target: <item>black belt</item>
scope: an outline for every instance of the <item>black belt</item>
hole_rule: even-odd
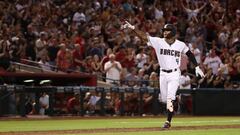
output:
[[[177,69],[177,68],[173,69],[165,70],[167,69],[161,69],[161,71],[168,73],[170,73],[178,70]]]

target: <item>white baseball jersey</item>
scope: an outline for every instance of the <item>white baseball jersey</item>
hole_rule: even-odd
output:
[[[221,59],[217,56],[213,57],[207,56],[209,57],[206,57],[203,63],[203,64],[208,66],[208,68],[212,68],[213,74],[217,74],[218,72],[218,68],[223,65]]]
[[[172,109],[171,106],[171,101],[175,100],[176,99],[175,95],[177,90],[179,86],[180,72],[181,55],[182,53],[186,53],[189,49],[186,45],[186,44],[176,39],[174,43],[170,45],[166,42],[164,38],[154,37],[148,36],[148,45],[153,47],[154,48],[157,55],[158,62],[162,71],[160,73],[160,77],[159,75],[160,81],[160,93],[159,97],[161,102],[167,103],[167,109]],[[162,70],[171,70],[174,72],[170,72],[168,73]],[[179,70],[175,71],[172,70],[177,68]]]
[[[181,53],[186,53],[189,49],[185,43],[178,40],[174,40],[176,41],[171,45],[170,45],[166,42],[164,38],[154,37],[148,36],[149,43],[148,44],[148,45],[153,47],[154,48],[157,55],[157,57],[159,64],[162,69],[166,69],[166,70],[178,68],[180,67],[181,57]]]

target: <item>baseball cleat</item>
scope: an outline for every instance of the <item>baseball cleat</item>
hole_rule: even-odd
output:
[[[171,125],[169,121],[166,121],[163,126],[162,128],[164,129],[168,129],[172,126]]]

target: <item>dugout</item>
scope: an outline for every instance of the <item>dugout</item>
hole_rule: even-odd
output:
[[[0,74],[2,82],[7,84],[9,84],[5,86],[1,85],[0,90],[0,116],[2,116],[12,114],[16,114],[16,112],[10,110],[16,110],[16,107],[14,107],[14,102],[19,102],[19,112],[23,117],[25,111],[21,105],[23,105],[26,101],[25,97],[31,95],[29,96],[34,95],[36,103],[38,104],[38,100],[41,92],[48,92],[48,93],[51,97],[61,95],[65,95],[62,93],[67,91],[64,91],[56,93],[57,89],[57,88],[53,87],[45,88],[40,87],[40,82],[43,80],[51,80],[51,85],[54,86],[81,86],[79,85],[86,86],[96,86],[97,84],[97,76],[83,73],[71,73],[67,74],[51,73],[16,73],[10,72],[0,71]],[[32,80],[32,82],[31,83],[24,81],[27,80]],[[16,99],[16,94],[20,99]],[[17,100],[19,101],[14,101]],[[52,102],[54,101],[49,101]]]
[[[9,102],[10,96],[13,93],[20,93],[21,98],[20,103],[22,106],[24,103],[24,94],[29,93],[38,93],[44,91],[48,92],[51,98],[52,99],[56,99],[56,93],[70,93],[79,92],[81,96],[80,100],[83,100],[84,94],[90,91],[95,91],[99,92],[101,96],[100,109],[100,114],[103,115],[106,113],[105,102],[106,104],[106,93],[110,92],[118,94],[119,98],[121,99],[121,103],[124,103],[126,100],[126,93],[135,93],[137,96],[137,103],[133,105],[138,107],[136,111],[140,116],[143,114],[144,106],[143,97],[146,93],[153,96],[153,101],[151,105],[151,114],[156,115],[160,113],[160,107],[163,106],[159,104],[158,99],[159,89],[149,88],[148,87],[144,88],[120,87],[114,87],[108,88],[92,86],[61,86],[45,87],[33,86],[9,85],[7,86],[1,86],[0,94],[1,100],[0,105],[0,115],[8,114],[9,107],[7,106]],[[192,98],[192,105],[193,115],[240,115],[240,90],[212,89],[194,89],[192,90],[178,90],[178,94],[191,94]],[[120,104],[120,115],[126,115],[127,106],[125,106],[129,104]],[[85,110],[81,110],[81,114],[82,116],[86,114]],[[21,115],[24,115],[24,110],[20,110]],[[53,105],[53,101],[51,100],[51,104]],[[62,97],[59,98],[62,100]],[[52,112],[54,114],[53,109]],[[83,106],[83,104],[80,105]]]

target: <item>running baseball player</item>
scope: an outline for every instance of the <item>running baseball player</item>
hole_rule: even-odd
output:
[[[166,24],[162,30],[163,32],[163,38],[155,37],[153,37],[149,35],[148,34],[136,29],[135,26],[130,24],[129,22],[125,21],[125,24],[121,26],[123,29],[127,28],[133,30],[136,35],[140,37],[143,41],[147,43],[147,45],[153,47],[155,50],[160,67],[160,98],[161,102],[166,103],[167,115],[167,120],[164,124],[162,128],[167,129],[171,127],[171,122],[174,112],[177,107],[176,97],[176,93],[178,89],[180,81],[180,71],[181,53],[185,53],[188,57],[191,62],[195,65],[195,70],[196,76],[204,77],[204,74],[198,65],[198,64],[194,56],[185,43],[180,41],[175,38],[176,32],[174,25],[170,24]]]

